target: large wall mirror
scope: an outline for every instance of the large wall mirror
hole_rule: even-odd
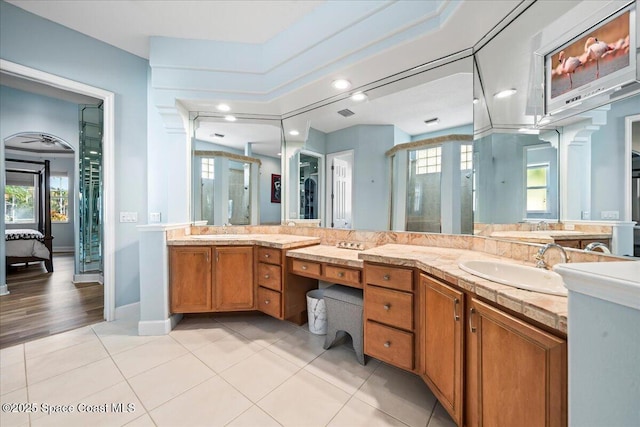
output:
[[[535,2],[509,25],[484,44],[477,46],[474,56],[474,165],[476,173],[476,232],[484,230],[479,224],[520,224],[520,228],[535,231],[543,220],[557,230],[591,225],[611,233],[612,252],[619,255],[633,255],[633,222],[640,218],[633,217],[632,206],[639,203],[637,193],[632,193],[632,125],[628,125],[640,112],[640,97],[636,85],[591,100],[588,108],[575,107],[557,116],[544,114],[544,72],[536,56],[540,49],[562,39],[563,31],[588,17],[604,19],[629,2]],[[625,39],[609,40],[614,46],[610,56],[624,55]],[[582,67],[584,73],[598,73],[596,61],[586,61]],[[568,74],[562,76],[570,84]]]

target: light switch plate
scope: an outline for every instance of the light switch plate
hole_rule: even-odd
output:
[[[120,212],[120,222],[123,223],[136,223],[138,220],[138,216],[137,212]]]
[[[149,213],[149,222],[152,223],[160,223],[161,221],[161,213],[159,212],[153,212]]]

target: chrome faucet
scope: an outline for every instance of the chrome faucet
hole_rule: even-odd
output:
[[[564,248],[556,243],[548,243],[541,247],[535,257],[537,261],[536,266],[538,268],[548,269],[549,265],[545,262],[544,257],[544,253],[551,248],[557,248],[560,252],[564,263],[569,263],[569,258]]]
[[[589,244],[583,249],[586,251],[593,251],[600,250],[602,253],[607,254],[611,254],[611,253],[609,249],[604,243],[598,242],[593,242]]]
[[[536,226],[536,231],[540,231],[543,230],[543,231],[548,229],[548,224],[543,220],[539,222],[538,222]]]

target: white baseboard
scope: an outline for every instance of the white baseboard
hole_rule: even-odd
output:
[[[8,289],[8,285],[6,284],[2,284],[4,285],[0,285],[0,296],[8,295],[10,293]]]
[[[75,253],[75,249],[74,246],[55,246],[57,247],[53,247],[53,252],[54,254],[59,253]]]
[[[132,319],[138,320],[140,317],[140,302],[130,304],[121,306],[115,308],[115,319],[118,320],[128,319]]]
[[[101,284],[104,284],[104,276],[101,274],[74,274],[73,277],[73,283],[90,283],[97,282]]]
[[[148,336],[165,335],[169,334],[172,330],[182,318],[184,316],[181,314],[172,314],[169,318],[164,320],[150,321],[139,321],[138,326],[138,334],[141,336]]]

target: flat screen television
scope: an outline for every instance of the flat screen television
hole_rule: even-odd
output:
[[[609,95],[636,80],[636,13],[635,2],[606,17],[591,17],[569,31],[549,49],[543,54],[545,75],[544,81],[545,99],[544,115],[552,116],[569,109],[575,109],[586,101],[591,101]]]

